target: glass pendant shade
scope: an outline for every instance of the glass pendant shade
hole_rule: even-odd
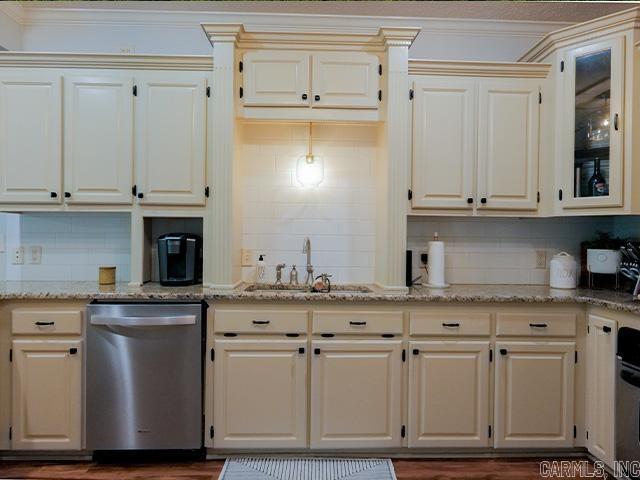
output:
[[[315,187],[320,185],[324,178],[324,167],[322,158],[310,154],[299,157],[297,160],[296,167],[296,177],[299,184],[304,187]]]

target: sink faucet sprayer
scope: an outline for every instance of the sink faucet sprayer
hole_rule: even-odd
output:
[[[313,285],[313,267],[311,263],[311,247],[310,240],[307,236],[304,241],[303,246],[302,253],[307,255],[306,270],[307,274],[305,282],[306,285]]]

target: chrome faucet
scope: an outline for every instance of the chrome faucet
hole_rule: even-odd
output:
[[[311,245],[310,240],[307,236],[304,241],[303,246],[302,253],[307,255],[306,270],[307,274],[305,282],[306,285],[313,285],[313,267],[311,263]]]
[[[278,286],[282,285],[282,270],[287,266],[283,263],[276,265],[276,278],[275,285]]]

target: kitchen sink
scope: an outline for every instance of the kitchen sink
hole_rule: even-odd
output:
[[[276,285],[274,284],[251,284],[246,286],[243,290],[245,292],[279,293],[311,293],[311,288],[307,286]],[[331,285],[331,293],[344,294],[352,294],[373,293],[373,291],[370,287],[363,285]]]

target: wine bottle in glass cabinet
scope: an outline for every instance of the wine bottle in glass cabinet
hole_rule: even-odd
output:
[[[624,83],[624,37],[619,37],[600,42],[588,44],[567,50],[563,66],[564,97],[566,102],[563,143],[563,189],[565,193],[562,203],[563,208],[585,208],[622,206],[622,176],[623,166],[622,143],[622,103]]]

